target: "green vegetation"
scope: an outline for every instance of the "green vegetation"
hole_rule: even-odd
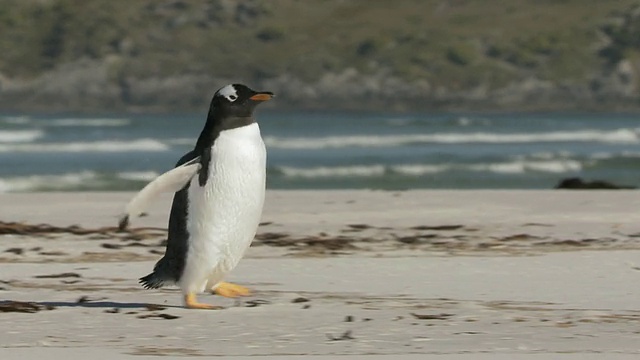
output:
[[[627,15],[638,0],[611,0],[586,2],[582,0],[496,0],[476,1],[442,0],[371,0],[349,1],[335,0],[313,1],[279,0],[257,1],[175,0],[0,0],[0,73],[13,80],[34,78],[61,65],[81,58],[98,59],[114,58],[109,64],[109,77],[115,82],[128,78],[162,77],[178,74],[206,74],[219,78],[239,78],[245,82],[273,78],[286,73],[305,81],[316,81],[328,72],[338,73],[353,67],[360,74],[385,73],[410,82],[427,80],[432,87],[444,86],[449,89],[463,89],[482,84],[491,89],[502,87],[511,81],[533,75],[542,80],[565,81],[581,81],[603,66],[614,64],[627,57],[637,58],[640,51],[640,24]],[[603,36],[611,39],[608,44],[603,42]]]

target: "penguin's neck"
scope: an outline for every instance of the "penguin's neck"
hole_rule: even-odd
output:
[[[217,118],[211,115],[210,115],[197,141],[195,148],[196,153],[200,154],[207,149],[211,147],[221,131],[233,129],[246,126],[256,122],[254,116],[242,117],[225,117]]]

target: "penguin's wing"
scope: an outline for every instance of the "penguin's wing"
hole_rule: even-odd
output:
[[[185,162],[183,161],[189,154],[177,163],[179,164],[175,168],[159,176],[148,184],[139,192],[135,196],[126,206],[124,214],[120,217],[119,224],[119,229],[122,230],[128,226],[130,217],[134,216],[138,216],[142,214],[152,200],[160,194],[168,192],[176,192],[182,189],[197,173],[201,169],[200,158],[199,156]]]

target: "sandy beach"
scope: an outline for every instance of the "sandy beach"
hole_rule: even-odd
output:
[[[0,313],[4,330],[0,334],[0,359],[36,358],[133,358],[223,356],[268,359],[316,358],[422,359],[428,357],[466,359],[556,359],[637,358],[640,354],[640,223],[637,216],[640,193],[633,191],[269,191],[262,223],[252,248],[229,279],[253,289],[253,295],[239,300],[201,294],[202,301],[227,307],[221,311],[183,310],[179,289],[142,290],[136,279],[147,274],[162,255],[170,196],[159,199],[146,217],[133,220],[130,232],[116,231],[117,217],[133,193],[37,193],[0,195]]]

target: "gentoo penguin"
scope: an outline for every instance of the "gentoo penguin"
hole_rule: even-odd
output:
[[[197,309],[217,309],[221,307],[197,302],[196,294],[206,289],[223,296],[232,297],[249,294],[249,290],[241,286],[221,281],[236,266],[250,245],[257,231],[264,203],[266,171],[266,153],[260,130],[253,113],[257,105],[274,97],[272,92],[258,92],[240,84],[230,84],[219,89],[212,98],[206,123],[193,149],[179,160],[175,168],[152,181],[132,199],[120,221],[120,228],[126,227],[131,216],[141,215],[150,200],[162,192],[175,192],[168,227],[168,240],[164,257],[157,262],[152,273],[139,279],[146,289],[161,287],[170,284],[177,284],[183,291],[185,307]]]

